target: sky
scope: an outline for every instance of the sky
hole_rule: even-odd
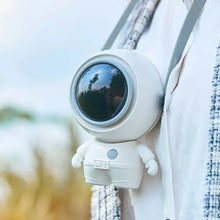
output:
[[[110,0],[106,1],[100,0],[21,0],[0,0],[0,106],[9,105],[16,105],[22,108],[33,110],[39,112],[50,112],[70,114],[71,111],[69,103],[69,88],[74,72],[79,64],[90,55],[100,50],[108,36],[128,2],[125,0]]]
[[[79,94],[88,90],[89,90],[89,85],[91,84],[91,80],[93,80],[95,76],[97,76],[97,80],[96,81],[92,83],[92,88],[96,90],[97,90],[104,87],[109,88],[113,76],[120,72],[118,70],[118,69],[111,65],[102,63],[89,68],[89,72],[87,69],[84,73],[83,77],[80,78],[77,89],[78,93]]]
[[[75,71],[81,62],[94,53],[99,51],[128,3],[128,0],[50,0],[0,0],[0,108],[7,106],[13,106],[42,115],[47,114],[53,114],[66,115],[72,118],[72,112],[69,100],[70,85]],[[45,123],[41,124],[31,124],[26,122],[16,121],[8,125],[0,124],[0,171],[2,162],[13,162],[12,167],[20,173],[20,169],[28,173],[31,168],[30,164],[33,159],[30,152],[29,145],[37,140],[44,149],[55,144],[58,156],[62,150],[62,144],[67,142],[67,134],[63,127],[52,124]]]

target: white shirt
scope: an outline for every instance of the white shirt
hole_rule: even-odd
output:
[[[168,148],[170,152],[170,159],[167,155],[166,147],[163,148],[163,136],[158,136],[160,125],[150,134],[140,139],[141,142],[146,144],[154,149],[162,169],[171,161],[172,186],[174,194],[174,208],[175,220],[199,220],[203,219],[203,214],[204,198],[207,188],[205,180],[207,171],[208,153],[208,143],[209,117],[211,89],[211,84],[213,73],[213,69],[215,62],[216,48],[220,38],[220,0],[207,0],[202,13],[194,30],[190,41],[185,50],[185,61],[183,57],[172,73],[167,92],[169,94],[167,100],[167,110],[162,117],[167,119]],[[156,11],[149,29],[143,34],[138,44],[137,50],[148,58],[157,68],[164,82],[171,57],[179,32],[188,10],[186,6],[189,6],[189,1],[185,2],[178,0],[161,0]],[[132,196],[136,220],[162,220],[164,210],[164,186],[161,179],[161,174],[155,177],[149,177],[146,172],[141,186],[139,190],[133,191]],[[179,76],[180,76],[177,88],[176,83]]]

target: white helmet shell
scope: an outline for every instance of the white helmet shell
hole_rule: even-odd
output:
[[[104,142],[120,142],[134,140],[146,133],[148,133],[155,125],[160,117],[162,109],[163,90],[161,80],[158,72],[154,65],[145,57],[135,51],[119,49],[112,50],[105,50],[94,55],[82,64],[74,76],[71,88],[71,103],[73,108],[74,116],[82,127],[98,139]],[[76,88],[83,73],[90,67],[100,63],[106,63],[117,67],[123,74],[127,83],[127,97],[123,106],[117,114],[112,118],[102,121],[97,121],[92,119],[83,113],[77,102]]]

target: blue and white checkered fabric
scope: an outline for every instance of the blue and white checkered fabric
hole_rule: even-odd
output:
[[[214,73],[212,81],[212,90],[210,115],[210,119],[209,140],[208,151],[209,149],[209,160],[207,164],[207,174],[206,178],[207,192],[205,195],[204,203],[204,215],[206,220],[215,220],[220,219],[220,42],[217,48],[216,61],[214,68]]]
[[[120,220],[120,202],[118,194],[118,189],[112,185],[108,185],[110,186],[93,186],[92,190],[93,192],[91,200],[92,201],[91,206],[91,216],[92,214],[91,220]]]

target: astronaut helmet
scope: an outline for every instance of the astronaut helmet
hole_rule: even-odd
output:
[[[94,55],[84,62],[77,71],[73,79],[71,87],[70,97],[74,115],[76,119],[82,127],[98,139],[104,142],[120,142],[134,140],[151,130],[157,122],[161,114],[163,91],[161,80],[157,70],[153,64],[145,57],[135,51],[118,49],[112,50],[105,50]]]

